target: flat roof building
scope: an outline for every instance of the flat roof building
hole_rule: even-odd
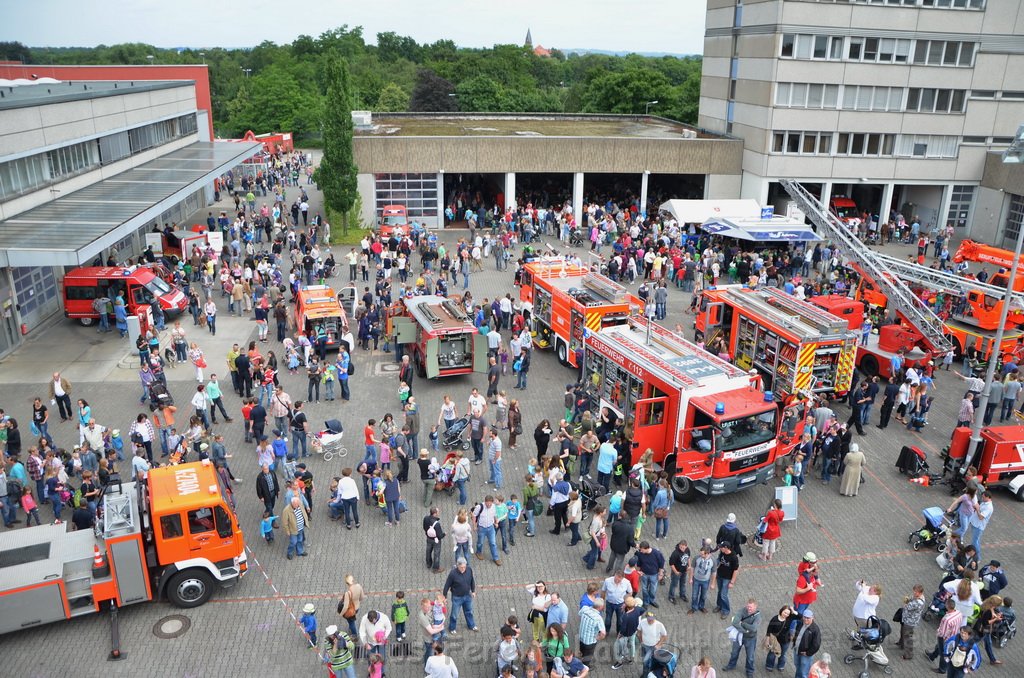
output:
[[[1000,242],[1006,237],[1000,225],[976,218],[978,187],[985,171],[986,153],[1007,147],[1024,116],[1024,5],[1018,0],[708,0],[699,123],[704,128],[737,136],[743,140],[741,197],[773,205],[782,214],[790,201],[777,182],[780,177],[799,180],[825,200],[841,195],[852,198],[860,210],[887,218],[892,210],[920,218],[922,224],[952,225],[978,239]]]
[[[19,346],[24,336],[61,310],[60,283],[67,268],[86,264],[115,252],[120,260],[141,253],[145,234],[155,225],[182,220],[211,202],[214,179],[260,151],[260,143],[213,143],[205,115],[200,117],[196,81],[145,79],[158,73],[141,66],[136,80],[57,81],[0,87],[0,356]]]
[[[655,204],[657,198],[733,197],[739,190],[742,144],[738,140],[658,117],[640,116],[536,114],[372,114],[355,111],[356,128],[353,146],[363,207],[363,221],[375,224],[384,205],[405,204],[411,217],[429,226],[440,226],[447,205],[457,212],[479,197],[487,207],[534,201],[546,206],[571,201],[579,219],[582,202],[592,196],[614,194],[619,200],[631,196],[642,205]]]

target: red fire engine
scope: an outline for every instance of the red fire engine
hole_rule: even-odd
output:
[[[643,302],[627,292],[625,288],[601,274],[592,272],[586,267],[559,260],[546,259],[525,264],[520,289],[520,299],[531,307],[530,326],[535,346],[543,349],[554,348],[558,360],[564,365],[578,367],[576,350],[582,346],[584,331],[596,332],[604,328],[625,323],[630,316],[643,312]]]
[[[1024,501],[1024,427],[1017,425],[986,427],[981,431],[981,439],[971,459],[965,458],[970,444],[971,429],[967,427],[959,427],[954,430],[951,443],[944,453],[948,464],[958,470],[973,466],[978,470],[978,479],[984,482],[987,487],[1003,486],[1020,501]]]
[[[402,297],[388,308],[387,333],[404,346],[421,377],[431,378],[479,372],[486,372],[488,366],[487,345],[486,337],[480,334],[469,317],[457,301],[433,295]]]
[[[655,461],[668,471],[676,497],[685,503],[694,500],[699,493],[709,497],[733,492],[772,479],[776,457],[789,451],[798,440],[803,417],[803,403],[780,410],[771,393],[762,391],[759,378],[713,355],[684,338],[642,318],[631,318],[624,324],[586,334],[585,370],[597,392],[593,402],[594,409],[607,408],[625,421],[633,442],[632,465],[649,449],[653,451]]]

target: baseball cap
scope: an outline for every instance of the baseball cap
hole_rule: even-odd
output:
[[[649,611],[648,610],[647,615],[648,617],[652,618],[654,617],[654,613]]]
[[[803,560],[807,562],[813,563],[817,561],[816,555],[812,552],[808,552],[803,556]]]
[[[736,521],[736,517],[734,513],[729,513],[726,518],[726,522],[734,522]]]
[[[718,544],[719,548],[727,548],[731,549],[731,545],[728,541],[723,541]]]
[[[999,561],[995,560],[991,560],[989,564],[989,565],[997,568],[1001,567],[1001,563]]]
[[[804,611],[802,616],[808,618],[812,618],[814,617],[814,613],[812,609],[809,608],[805,610]]]

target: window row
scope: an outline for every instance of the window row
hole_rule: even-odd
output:
[[[816,0],[819,2],[860,4],[909,7],[978,10],[985,9],[986,0]]]
[[[36,190],[79,173],[111,163],[179,138],[195,134],[197,130],[196,114],[190,114],[90,140],[73,144],[34,155],[0,163],[0,201],[10,199]]]
[[[841,133],[809,131],[774,131],[772,142],[772,152],[777,154],[873,157],[948,158],[956,157],[960,139],[956,136],[932,135],[905,135],[878,133]]]
[[[936,113],[963,113],[965,109],[967,90],[927,88],[909,88],[860,85],[834,85],[811,83],[777,83],[775,101],[775,106],[812,109],[836,109],[864,111],[898,111]]]
[[[855,36],[848,37],[787,33],[782,36],[780,56],[784,58],[815,60],[848,61],[887,64],[902,64],[911,63],[923,65],[956,66],[972,66],[977,44],[970,42],[867,37]]]

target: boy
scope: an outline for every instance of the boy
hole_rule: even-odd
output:
[[[509,499],[506,505],[508,513],[507,517],[508,525],[509,544],[515,547],[515,532],[522,510],[522,506],[519,501],[516,494],[511,494]]]
[[[496,652],[497,656],[497,666],[499,673],[503,672],[507,667],[512,667],[516,661],[520,658],[520,646],[514,629],[507,625],[501,627],[500,632],[500,639],[497,644]]]
[[[275,516],[269,511],[265,511],[261,523],[261,533],[267,543],[274,543],[274,538],[273,532]]]
[[[315,614],[316,610],[314,604],[309,603],[304,606],[302,615],[300,618],[300,624],[308,637],[308,641],[314,649],[317,644],[317,622]]]
[[[409,617],[409,610],[404,591],[397,591],[391,610],[391,618],[394,623],[396,641],[401,641],[406,639],[406,623]]]

